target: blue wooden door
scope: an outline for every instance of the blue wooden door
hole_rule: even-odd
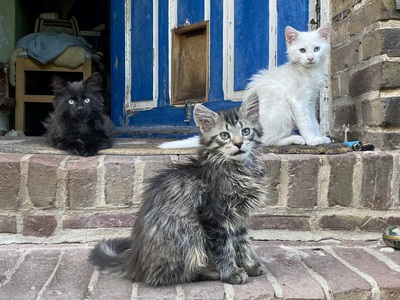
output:
[[[240,105],[240,100],[243,90],[252,74],[263,68],[286,62],[284,29],[288,24],[300,30],[307,30],[314,11],[310,12],[310,0],[236,0],[232,1],[214,0],[124,0],[111,0],[111,77],[112,119],[122,133],[131,136],[167,136],[193,134],[196,130],[192,118],[188,118],[189,109],[180,105],[171,105],[171,81],[172,31],[176,28],[208,21],[208,57],[208,90],[205,105],[212,109],[220,110]]]

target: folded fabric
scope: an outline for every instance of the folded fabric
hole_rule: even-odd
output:
[[[88,52],[93,53],[94,49],[83,37],[79,36],[75,36],[64,33],[46,32],[40,32],[36,33],[33,33],[23,37],[16,43],[16,48],[22,48],[26,50],[29,57],[31,57],[43,64],[45,64],[50,61],[57,57],[62,53],[69,47],[73,46],[77,46],[85,48]]]

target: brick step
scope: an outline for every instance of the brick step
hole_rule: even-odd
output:
[[[107,236],[123,236],[128,235],[136,213],[140,204],[144,181],[166,164],[177,161],[194,154],[194,150],[159,150],[150,142],[131,141],[119,144],[113,149],[108,149],[93,157],[82,157],[66,155],[62,152],[47,148],[35,140],[6,142],[2,140],[0,144],[0,221],[0,236],[3,243],[37,243],[92,242]],[[290,240],[353,239],[360,240],[380,238],[382,229],[388,225],[400,224],[399,195],[400,185],[400,155],[397,151],[388,152],[377,151],[373,152],[351,152],[333,155],[289,154],[263,154],[263,162],[268,169],[272,187],[269,205],[259,210],[252,220],[251,233],[255,239]]]
[[[190,300],[205,299],[209,300],[286,299],[400,299],[400,257],[397,252],[376,242],[332,241],[315,242],[283,241],[255,241],[255,248],[268,270],[266,275],[250,278],[245,285],[232,285],[217,281],[189,283],[154,288],[141,283],[136,283],[110,275],[99,273],[88,262],[87,257],[93,244],[70,244],[38,245],[26,244],[0,245],[0,293],[0,299],[122,299],[156,300],[160,299],[177,300]]]

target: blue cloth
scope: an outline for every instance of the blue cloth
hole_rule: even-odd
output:
[[[26,50],[29,57],[31,57],[43,64],[45,64],[50,61],[57,57],[65,51],[68,47],[75,46],[79,46],[85,48],[88,52],[93,53],[93,49],[92,45],[88,44],[84,38],[80,36],[75,36],[64,33],[46,32],[41,32],[37,33],[33,33],[23,37],[16,43],[16,48],[22,48]]]

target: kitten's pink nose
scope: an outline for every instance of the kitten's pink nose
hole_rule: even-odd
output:
[[[312,62],[313,61],[313,57],[308,57],[309,62]]]

